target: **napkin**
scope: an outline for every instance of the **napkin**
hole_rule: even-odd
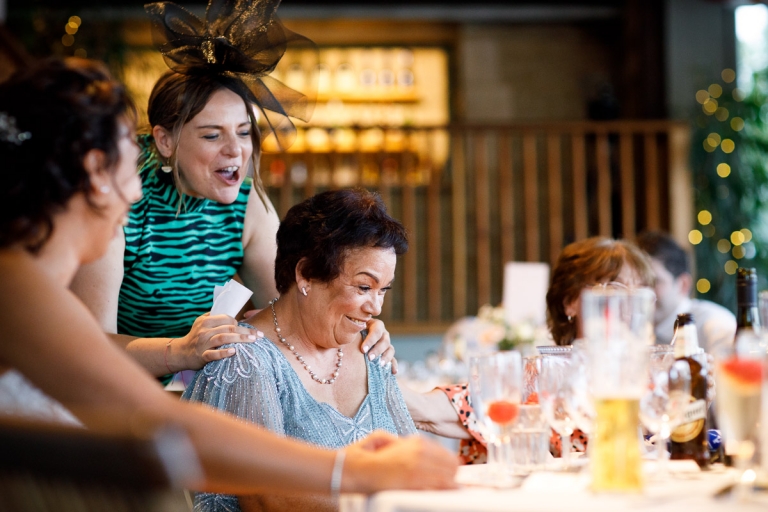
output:
[[[213,305],[211,311],[211,315],[225,314],[234,318],[245,304],[251,296],[253,292],[238,282],[230,279],[224,286],[215,286],[213,294]]]

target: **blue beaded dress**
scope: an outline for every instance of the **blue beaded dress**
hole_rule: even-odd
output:
[[[209,363],[197,373],[182,395],[184,399],[202,402],[283,435],[300,439],[327,448],[339,448],[358,441],[377,429],[401,436],[416,434],[416,429],[389,365],[381,367],[378,358],[372,362],[365,358],[367,365],[368,394],[353,418],[345,416],[326,403],[319,402],[311,396],[282,352],[265,337],[254,342],[226,345],[222,348],[233,347],[237,352],[231,357]],[[194,512],[240,512],[237,496],[206,493],[198,493],[195,500]]]

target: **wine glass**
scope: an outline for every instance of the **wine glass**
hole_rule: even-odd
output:
[[[741,471],[737,486],[737,496],[743,500],[751,493],[754,482],[754,472],[751,468],[755,447],[754,441],[761,412],[762,391],[764,376],[764,353],[759,335],[751,331],[742,331],[737,337],[735,347],[724,350],[717,354],[715,376],[717,393],[716,406],[718,421],[728,449],[734,457],[736,467]]]
[[[656,476],[663,480],[666,476],[668,468],[666,446],[669,438],[674,427],[682,423],[686,407],[690,401],[690,367],[686,364],[676,364],[673,353],[668,350],[651,350],[649,366],[649,383],[648,388],[640,400],[640,420],[647,430],[654,435],[658,466]]]
[[[565,407],[576,428],[589,436],[593,431],[596,414],[592,395],[589,383],[589,357],[585,340],[575,340],[572,346],[570,361],[570,368]]]
[[[475,406],[475,411],[482,424],[488,447],[488,465],[492,472],[491,476],[497,485],[505,485],[510,483],[510,457],[511,430],[519,415],[522,395],[522,366],[520,353],[512,350],[488,355],[470,357],[470,370],[469,388],[472,401]]]
[[[571,442],[571,436],[574,430],[574,423],[566,408],[567,398],[569,391],[569,373],[571,364],[569,358],[553,357],[547,357],[542,360],[538,384],[539,388],[539,399],[542,409],[549,425],[561,436],[561,450],[562,466],[564,470],[570,468]]]

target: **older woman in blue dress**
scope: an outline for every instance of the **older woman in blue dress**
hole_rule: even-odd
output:
[[[313,101],[269,76],[288,48],[313,48],[311,41],[286,29],[275,15],[279,1],[210,1],[203,20],[169,1],[146,5],[153,25],[153,40],[171,69],[156,82],[147,107],[151,133],[138,137],[140,149],[139,167],[143,196],[130,210],[126,225],[113,242],[104,258],[80,269],[71,287],[95,315],[107,333],[149,371],[167,382],[172,372],[201,369],[206,362],[231,356],[233,351],[220,348],[224,344],[253,341],[259,333],[240,325],[228,315],[209,315],[214,285],[222,285],[236,274],[253,293],[253,303],[261,309],[277,293],[272,275],[278,217],[259,179],[259,161],[262,136],[275,136],[282,148],[289,146],[294,132],[291,117],[308,121]],[[394,354],[387,331],[379,320],[368,325],[369,339],[362,349],[390,360]]]
[[[400,436],[414,434],[416,430],[394,377],[387,365],[367,359],[359,349],[368,321],[380,313],[383,301],[395,278],[396,257],[407,250],[406,234],[402,225],[389,216],[377,195],[362,190],[343,190],[322,193],[294,206],[288,213],[278,231],[275,276],[280,295],[250,321],[266,335],[252,344],[236,344],[236,356],[210,363],[197,374],[185,393],[186,398],[204,402],[281,434],[302,439],[327,448],[339,448],[363,438],[378,428]],[[264,496],[239,498],[243,510],[294,508],[310,504]],[[237,510],[236,496],[204,494],[197,497],[197,510]]]
[[[0,413],[64,421],[78,420],[87,428],[112,431],[117,423],[131,429],[172,424],[187,433],[203,469],[201,476],[185,483],[195,490],[214,491],[309,493],[367,492],[395,488],[450,487],[455,469],[451,455],[418,439],[395,439],[383,433],[336,452],[287,439],[195,404],[183,403],[164,392],[153,378],[105,335],[94,317],[70,291],[70,282],[79,265],[100,258],[118,234],[131,202],[141,198],[141,184],[134,170],[138,151],[134,137],[131,102],[122,88],[99,63],[75,59],[62,62],[54,60],[37,63],[0,84],[0,159],[6,170],[0,190],[0,320]],[[38,319],[40,311],[46,312],[45,322]]]

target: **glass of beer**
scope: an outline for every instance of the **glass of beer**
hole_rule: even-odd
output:
[[[655,301],[654,293],[648,289],[628,290],[596,288],[587,290],[581,295],[582,311],[590,369],[590,386],[593,395],[596,414],[596,424],[590,446],[593,490],[600,492],[640,492],[643,487],[641,439],[639,424],[639,402],[647,386],[648,348],[653,339],[652,334],[653,305]]]

